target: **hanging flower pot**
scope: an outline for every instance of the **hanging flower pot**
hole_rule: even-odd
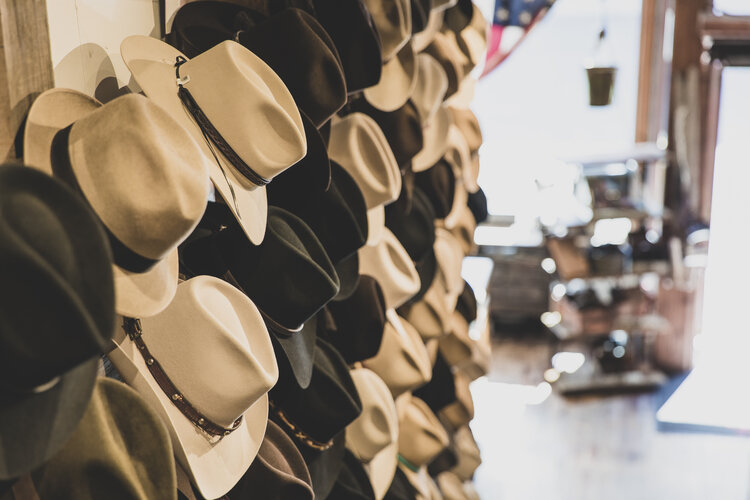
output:
[[[589,89],[589,104],[592,106],[605,106],[611,104],[614,93],[614,89],[617,72],[617,68],[611,66],[607,67],[586,67]]]

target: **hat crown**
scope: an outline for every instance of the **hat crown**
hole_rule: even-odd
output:
[[[429,354],[419,335],[413,327],[399,317],[393,310],[389,310],[387,314],[388,320],[384,330],[382,343],[377,355],[370,359],[365,361],[364,365],[380,376],[389,388],[394,398],[409,390],[414,389],[426,383],[430,380],[432,373]]]
[[[463,257],[460,242],[447,230],[443,228],[436,228],[436,238],[434,247],[438,265],[438,280],[442,285],[446,293],[446,305],[449,310],[454,309],[458,297],[463,290],[464,282],[461,276],[461,272]]]
[[[460,130],[455,124],[451,124],[448,133],[448,146],[445,157],[453,167],[462,173],[471,166],[471,152],[464,136]]]
[[[195,408],[211,420],[225,427],[229,426],[273,387],[279,376],[272,345],[262,317],[252,301],[238,290],[225,282],[209,276],[198,276],[180,284],[172,303],[160,314],[142,320],[144,341],[169,378]]]
[[[417,107],[422,123],[427,122],[432,118],[439,108],[442,102],[448,87],[448,79],[442,66],[431,56],[425,53],[422,53],[417,56],[417,81],[415,90],[413,94],[412,99]]]
[[[83,362],[98,356],[111,338],[114,328],[114,289],[110,252],[103,232],[93,212],[76,196],[59,181],[33,169],[15,165],[1,165],[0,170],[0,257],[3,286],[0,295],[0,395],[9,392],[25,393],[48,383]]]
[[[329,145],[329,156],[349,172],[362,190],[368,209],[391,202],[398,198],[401,188],[400,170],[390,146],[381,129],[373,119],[362,113],[352,113],[332,123]]]
[[[407,43],[410,37],[412,24],[411,17],[411,4],[409,0],[365,0],[365,4],[372,17],[381,41],[382,53],[383,61],[388,61]]]
[[[346,428],[347,447],[364,463],[369,463],[378,453],[397,440],[398,432],[398,417],[393,399],[387,385],[377,374],[366,368],[357,368],[350,372],[362,403],[362,414]]]
[[[262,176],[271,179],[304,156],[306,149],[306,139],[301,118],[294,100],[280,77],[263,61],[250,51],[234,41],[224,41],[184,63],[180,68],[180,76],[185,80],[184,87],[188,89],[203,112],[226,141],[245,163]],[[263,126],[259,126],[259,120],[263,121]]]
[[[364,247],[359,251],[360,267],[360,273],[375,276],[382,288],[387,308],[397,308],[417,293],[420,287],[420,279],[414,264],[410,258],[407,252],[391,231],[386,228],[383,232],[383,237],[377,245]]]
[[[130,249],[148,258],[160,260],[177,247],[197,224],[205,208],[209,184],[207,165],[194,140],[169,114],[152,101],[138,94],[128,94],[107,103],[73,123],[70,131],[68,151],[75,175],[84,195],[106,227]]]
[[[407,460],[418,467],[425,465],[429,462],[449,444],[449,437],[436,416],[423,400],[413,397],[400,416],[399,453]]]

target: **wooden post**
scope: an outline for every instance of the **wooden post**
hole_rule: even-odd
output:
[[[49,33],[47,19],[46,0],[0,0],[0,98],[0,157],[6,160],[20,157],[20,149],[18,140],[19,132],[31,104],[39,93],[54,86],[54,78],[50,50]]]

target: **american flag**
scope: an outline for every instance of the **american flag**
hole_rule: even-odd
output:
[[[556,0],[495,0],[495,6],[492,25],[489,40],[485,66],[482,76],[490,72],[508,57],[512,51],[516,48],[526,35],[546,13]]]

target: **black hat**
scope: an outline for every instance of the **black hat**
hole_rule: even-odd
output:
[[[455,385],[455,379],[450,366],[444,358],[442,354],[438,351],[436,357],[430,382],[413,391],[413,395],[423,400],[433,412],[437,414],[441,409],[457,400]]]
[[[347,363],[353,363],[374,357],[379,352],[386,320],[385,311],[385,301],[382,290],[376,279],[367,275],[362,275],[355,291],[347,300],[339,302],[332,302],[327,305],[327,309],[334,323],[333,328],[328,328],[328,337],[331,343],[335,346]]]
[[[2,265],[2,286],[0,292],[0,455],[0,480],[20,476],[47,460],[63,446],[82,418],[94,389],[99,357],[111,338],[115,328],[115,307],[112,259],[107,238],[97,217],[84,200],[59,181],[36,170],[16,165],[1,165],[0,170],[0,261]]]
[[[385,495],[384,500],[417,500],[417,489],[413,486],[400,467],[399,466],[396,470],[393,481]]]
[[[348,450],[346,450],[341,470],[332,490],[326,500],[375,500],[375,496],[369,476],[362,463]]]
[[[362,0],[314,0],[316,18],[329,34],[334,44],[338,50],[346,80],[347,90],[350,94],[357,92],[377,84],[380,80],[382,69],[382,59],[380,39],[371,16]]]
[[[422,190],[415,186],[411,211],[406,211],[402,205],[394,203],[385,207],[385,224],[402,244],[414,262],[421,262],[433,247],[435,240],[435,214],[431,203]]]
[[[269,17],[256,10],[225,2],[215,1],[199,1],[184,5],[176,12],[168,42],[191,58],[226,40],[234,40],[250,50],[269,65],[285,83],[300,109],[319,127],[346,103],[346,83],[337,50],[325,29],[309,14],[299,9],[292,8],[284,9]]]
[[[350,174],[343,167],[331,161],[331,183],[327,191],[310,190],[306,172],[302,169],[293,168],[279,176],[267,188],[269,204],[278,206],[299,217],[313,230],[332,262],[337,264],[347,257],[357,252],[366,242],[368,233],[367,210],[362,192]],[[284,176],[284,182],[277,185],[277,180]]]
[[[436,218],[441,219],[445,218],[450,212],[453,205],[455,193],[455,184],[456,180],[455,175],[451,166],[445,159],[441,159],[435,165],[424,171],[415,174],[415,186],[420,188],[431,202],[433,207]]]
[[[271,418],[293,437],[308,464],[312,479],[316,498],[325,498],[336,479],[341,466],[340,461],[343,456],[343,443],[338,442],[342,440],[344,428],[360,415],[362,408],[360,398],[348,370],[347,364],[335,348],[320,338],[316,338],[313,372],[309,386],[304,389],[295,384],[280,379],[276,386],[270,391]]]
[[[477,302],[475,293],[472,287],[464,279],[464,288],[458,299],[455,309],[464,317],[467,323],[470,323],[476,319],[477,315]]]
[[[380,127],[390,146],[399,167],[403,172],[423,147],[423,136],[421,119],[416,107],[410,99],[404,105],[393,111],[383,111],[375,108],[365,99],[360,97],[354,100],[344,109],[343,113],[347,114],[355,112],[363,113],[371,117]]]
[[[427,26],[432,5],[432,0],[411,0],[412,33],[414,35],[423,31]]]
[[[451,443],[448,447],[444,448],[428,465],[428,473],[434,477],[438,476],[440,473],[448,471],[454,468],[458,463],[458,456],[454,448],[454,443]]]
[[[473,15],[473,4],[472,0],[458,0],[456,4],[444,11],[444,17],[443,24],[444,28],[452,31],[458,34],[467,27],[469,26]]]
[[[480,188],[477,192],[469,194],[467,203],[477,223],[478,224],[487,220],[489,214],[488,212],[487,199],[484,191]]]
[[[339,280],[333,265],[313,231],[298,217],[280,208],[271,206],[268,212],[267,228],[263,242],[258,246],[253,246],[237,223],[227,216],[222,229],[208,237],[194,240],[183,246],[181,259],[194,274],[207,274],[228,280],[237,286],[252,299],[263,315],[275,344],[281,379],[284,375],[284,368],[288,365],[300,385],[306,388],[312,375],[315,332],[317,326],[316,313],[339,292]]]

